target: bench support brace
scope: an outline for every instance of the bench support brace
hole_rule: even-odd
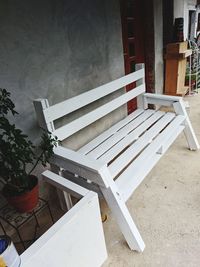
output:
[[[190,150],[198,150],[200,147],[197,139],[192,126],[189,118],[186,111],[184,103],[182,99],[181,99],[177,102],[173,103],[173,106],[176,113],[180,115],[184,115],[186,119],[185,122],[185,126],[184,133],[186,137]]]
[[[58,188],[56,188],[61,208],[63,211],[67,211],[71,209],[73,206],[70,194],[65,191],[63,191]],[[51,163],[51,171],[58,175],[62,176],[62,172],[60,168],[56,165]]]
[[[139,252],[143,251],[145,247],[145,245],[139,232],[128,210],[124,201],[120,195],[117,189],[115,182],[111,179],[111,184],[109,188],[101,187],[101,190],[108,204],[108,205],[112,212],[129,246],[131,250],[135,250]]]

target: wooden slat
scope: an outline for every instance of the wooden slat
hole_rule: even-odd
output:
[[[156,164],[164,154],[156,153],[155,152],[148,160],[148,164],[144,164],[143,167],[143,168],[138,169],[138,172],[133,174],[135,175],[130,178],[134,180],[134,183],[132,184],[132,188],[129,184],[127,186],[123,186],[125,187],[119,189],[120,194],[125,202],[126,202],[137,188]],[[182,132],[184,128],[183,126],[179,126],[179,128],[175,134],[171,138],[171,142],[167,144],[169,144],[169,146],[175,141],[178,135]]]
[[[93,171],[98,172],[104,165],[100,162],[98,162],[94,160],[87,156],[84,156],[79,153],[67,148],[60,146],[54,148],[54,155],[57,156],[65,158],[71,161],[75,164],[83,165],[86,168]]]
[[[172,106],[174,102],[178,102],[183,98],[176,96],[164,95],[149,93],[145,93],[143,96],[147,103],[150,104],[164,106]]]
[[[44,115],[46,122],[46,123],[51,122],[66,115],[87,105],[97,100],[114,92],[127,85],[144,77],[144,69],[141,69],[137,71],[127,75],[123,77],[91,90],[62,102],[54,105],[44,111]]]
[[[55,130],[54,123],[52,122],[46,123],[44,116],[44,110],[49,108],[49,103],[47,99],[37,99],[33,101],[34,106],[37,117],[38,123],[41,128],[46,129],[51,132],[53,132]]]
[[[133,144],[122,154],[109,166],[110,173],[113,178],[121,171],[139,154],[159,133],[162,130],[170,123],[175,116],[175,114],[173,113],[166,113],[162,118],[153,125],[150,129],[146,131],[146,133],[142,136]]]
[[[133,142],[138,139],[139,136],[143,133],[154,123],[163,116],[165,115],[165,112],[158,111],[154,114],[141,125],[132,132],[126,137],[117,144],[110,149],[109,151],[102,155],[99,159],[104,162],[107,163],[111,161],[114,158],[122,151]]]
[[[87,182],[89,181],[81,177],[68,172],[69,171],[62,171],[62,176],[68,180],[90,191],[96,192],[98,195],[98,197],[102,199],[103,197],[102,192],[100,190],[99,186],[95,183]]]
[[[54,149],[54,153],[52,157],[51,158],[52,163],[68,171],[86,179],[88,179],[97,184],[106,187],[108,186],[108,182],[102,178],[101,174],[103,173],[106,166],[99,161],[94,160],[90,158],[89,157],[73,151],[69,149],[62,147],[59,146]]]
[[[57,188],[67,192],[74,196],[79,198],[84,196],[89,193],[89,190],[86,189],[70,181],[66,178],[61,177],[61,176],[54,173],[48,170],[47,170],[41,174],[45,181],[46,181]]]
[[[96,109],[71,122],[64,126],[59,128],[53,132],[53,135],[57,136],[59,140],[63,140],[80,130],[94,122],[111,112],[118,108],[129,101],[130,100],[134,98],[140,94],[144,93],[145,89],[144,85],[140,85],[132,90],[107,103]]]
[[[156,112],[153,110],[146,110],[146,111],[128,124],[122,128],[117,132],[114,134],[109,138],[95,149],[88,154],[91,157],[96,159],[98,158],[112,147],[126,136],[137,127],[151,116],[151,115]]]
[[[182,98],[182,97],[167,95],[156,94],[150,93],[146,93],[145,92],[144,97],[156,99],[172,101],[173,102],[179,102]]]
[[[128,124],[131,121],[136,118],[145,111],[142,109],[138,109],[132,113],[114,125],[104,132],[88,143],[77,151],[83,154],[87,154],[88,153],[100,144],[105,140],[111,136],[121,128]]]
[[[186,117],[179,115],[153,140],[153,141],[127,169],[117,178],[116,183],[119,189],[121,187],[121,192],[125,201],[131,196],[133,192],[146,176],[152,168],[157,162],[164,154],[160,154],[159,151],[163,145],[167,148],[170,146],[177,137],[177,135],[183,131],[184,127],[182,124]]]
[[[173,134],[174,135],[172,135],[163,143],[161,147],[158,151],[157,153],[159,154],[163,154],[167,151],[170,146],[176,139],[179,135],[185,128],[185,125],[182,125],[178,127],[179,128],[175,130]]]

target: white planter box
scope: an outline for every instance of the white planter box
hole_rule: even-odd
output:
[[[21,255],[21,267],[48,267],[52,266],[67,267],[100,267],[106,259],[107,255],[100,213],[98,198],[96,193],[84,189],[74,184],[59,176],[48,171],[43,174],[50,174],[51,177],[58,179],[59,178],[62,183],[61,188],[67,187],[70,192],[75,191],[76,194],[85,194],[82,199],[59,220],[31,246]],[[50,181],[53,185],[58,185],[54,179]]]

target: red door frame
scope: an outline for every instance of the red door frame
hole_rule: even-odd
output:
[[[147,87],[147,91],[151,92],[153,91],[154,83],[154,43],[153,20],[153,0],[120,0],[122,31],[123,47],[124,57],[125,75],[135,71],[134,65],[138,63],[145,63],[146,81]],[[127,103],[128,113],[133,112],[137,107],[136,99],[135,99]],[[126,91],[132,90],[136,86],[134,82],[126,87]],[[130,25],[132,25],[132,33],[131,30]],[[131,50],[131,46],[134,47]],[[134,50],[134,56],[133,52]]]

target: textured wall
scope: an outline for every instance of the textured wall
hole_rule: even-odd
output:
[[[162,1],[158,0],[154,0],[154,34],[155,54],[155,61],[154,65],[155,77],[155,92],[158,93],[163,93],[163,82],[164,78],[163,61],[163,20],[162,5]]]
[[[38,133],[38,128],[36,123],[32,100],[39,97],[48,98],[51,104],[56,103],[67,98],[88,90],[121,76],[124,74],[121,34],[121,28],[120,15],[118,1],[112,0],[76,0],[72,1],[68,0],[45,0],[41,1],[37,0],[22,0],[18,1],[8,0],[0,0],[0,34],[1,38],[0,47],[0,87],[6,88],[12,93],[12,97],[15,101],[16,107],[20,114],[17,123],[24,131],[30,135],[32,139],[37,139]],[[115,114],[115,120],[125,112],[122,110]],[[97,124],[97,128],[102,126]]]

